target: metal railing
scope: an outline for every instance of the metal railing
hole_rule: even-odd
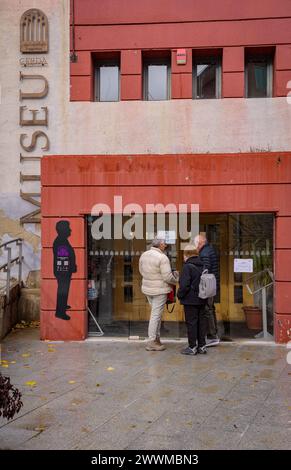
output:
[[[7,302],[9,302],[10,296],[11,269],[14,264],[18,264],[18,283],[21,284],[22,278],[22,267],[23,259],[22,252],[23,238],[18,238],[9,241],[0,245],[0,249],[3,248],[7,251],[7,262],[1,265],[0,266],[0,271],[7,272],[6,283],[6,294]],[[15,243],[18,247],[18,255],[12,259],[11,253],[12,251],[12,247],[8,245],[11,245]]]

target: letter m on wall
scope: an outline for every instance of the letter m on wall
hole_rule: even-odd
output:
[[[20,195],[22,199],[38,207],[40,209],[37,209],[25,215],[20,218],[20,224],[23,225],[27,223],[40,223],[41,204],[39,199],[34,199],[36,198],[40,198],[40,193],[25,193],[21,191],[20,190]]]

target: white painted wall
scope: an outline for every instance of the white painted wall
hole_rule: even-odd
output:
[[[230,99],[199,101],[177,100],[161,102],[150,102],[86,103],[69,101],[69,0],[0,0],[0,82],[1,88],[0,127],[0,240],[14,238],[17,234],[26,238],[26,273],[31,269],[35,269],[39,262],[39,227],[30,226],[20,227],[16,221],[29,210],[30,205],[19,198],[20,187],[19,176],[20,171],[27,174],[39,172],[39,163],[19,164],[19,153],[29,154],[22,150],[19,142],[20,134],[26,132],[30,136],[36,128],[20,128],[19,123],[19,108],[21,104],[27,105],[28,109],[38,109],[42,106],[49,106],[49,125],[46,131],[50,140],[50,149],[44,154],[106,154],[240,152],[255,150],[291,150],[291,107],[285,98],[263,99]],[[19,23],[21,16],[26,10],[34,7],[42,9],[49,19],[49,53],[45,55],[49,65],[42,68],[22,68],[18,60],[24,56],[19,50]],[[31,82],[24,85],[20,83],[19,76],[20,69],[23,73],[42,74],[48,78],[50,88],[48,96],[44,99],[19,101],[19,89],[37,91],[39,84]],[[26,183],[21,185],[22,191],[37,191],[40,183]],[[32,155],[41,155],[40,142]],[[0,252],[0,264],[3,257]]]

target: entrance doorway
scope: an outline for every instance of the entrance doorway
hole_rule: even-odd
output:
[[[273,272],[273,214],[259,214],[200,214],[199,231],[205,233],[209,242],[214,248],[218,257],[220,273],[220,294],[216,298],[216,311],[220,338],[227,340],[242,338],[254,338],[262,328],[262,310],[261,293],[251,294],[270,279],[268,271]],[[88,306],[106,336],[146,337],[150,311],[146,298],[141,292],[141,278],[138,267],[140,254],[150,247],[151,239],[145,231],[143,239],[123,239],[97,240],[92,237],[91,228],[97,217],[87,216],[88,282],[95,295],[89,297]],[[177,300],[174,310],[171,314],[165,308],[161,331],[162,337],[179,338],[186,337],[183,308]],[[183,253],[181,249],[181,240],[177,238],[167,248],[172,268],[181,271],[183,262]],[[267,326],[269,333],[273,334],[273,290],[271,284],[267,289]],[[245,312],[247,306],[257,308],[252,310],[256,315],[257,323],[249,323]],[[89,315],[89,337],[98,334],[98,329],[91,315]],[[242,265],[236,260],[243,260],[252,272],[241,272],[237,266]],[[253,276],[258,273],[258,278]]]

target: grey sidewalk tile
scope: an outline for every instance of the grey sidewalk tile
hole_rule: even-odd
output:
[[[281,427],[269,425],[259,425],[253,424],[248,428],[247,433],[245,433],[238,446],[238,449],[248,449],[265,450],[279,449],[291,450],[291,428]]]

